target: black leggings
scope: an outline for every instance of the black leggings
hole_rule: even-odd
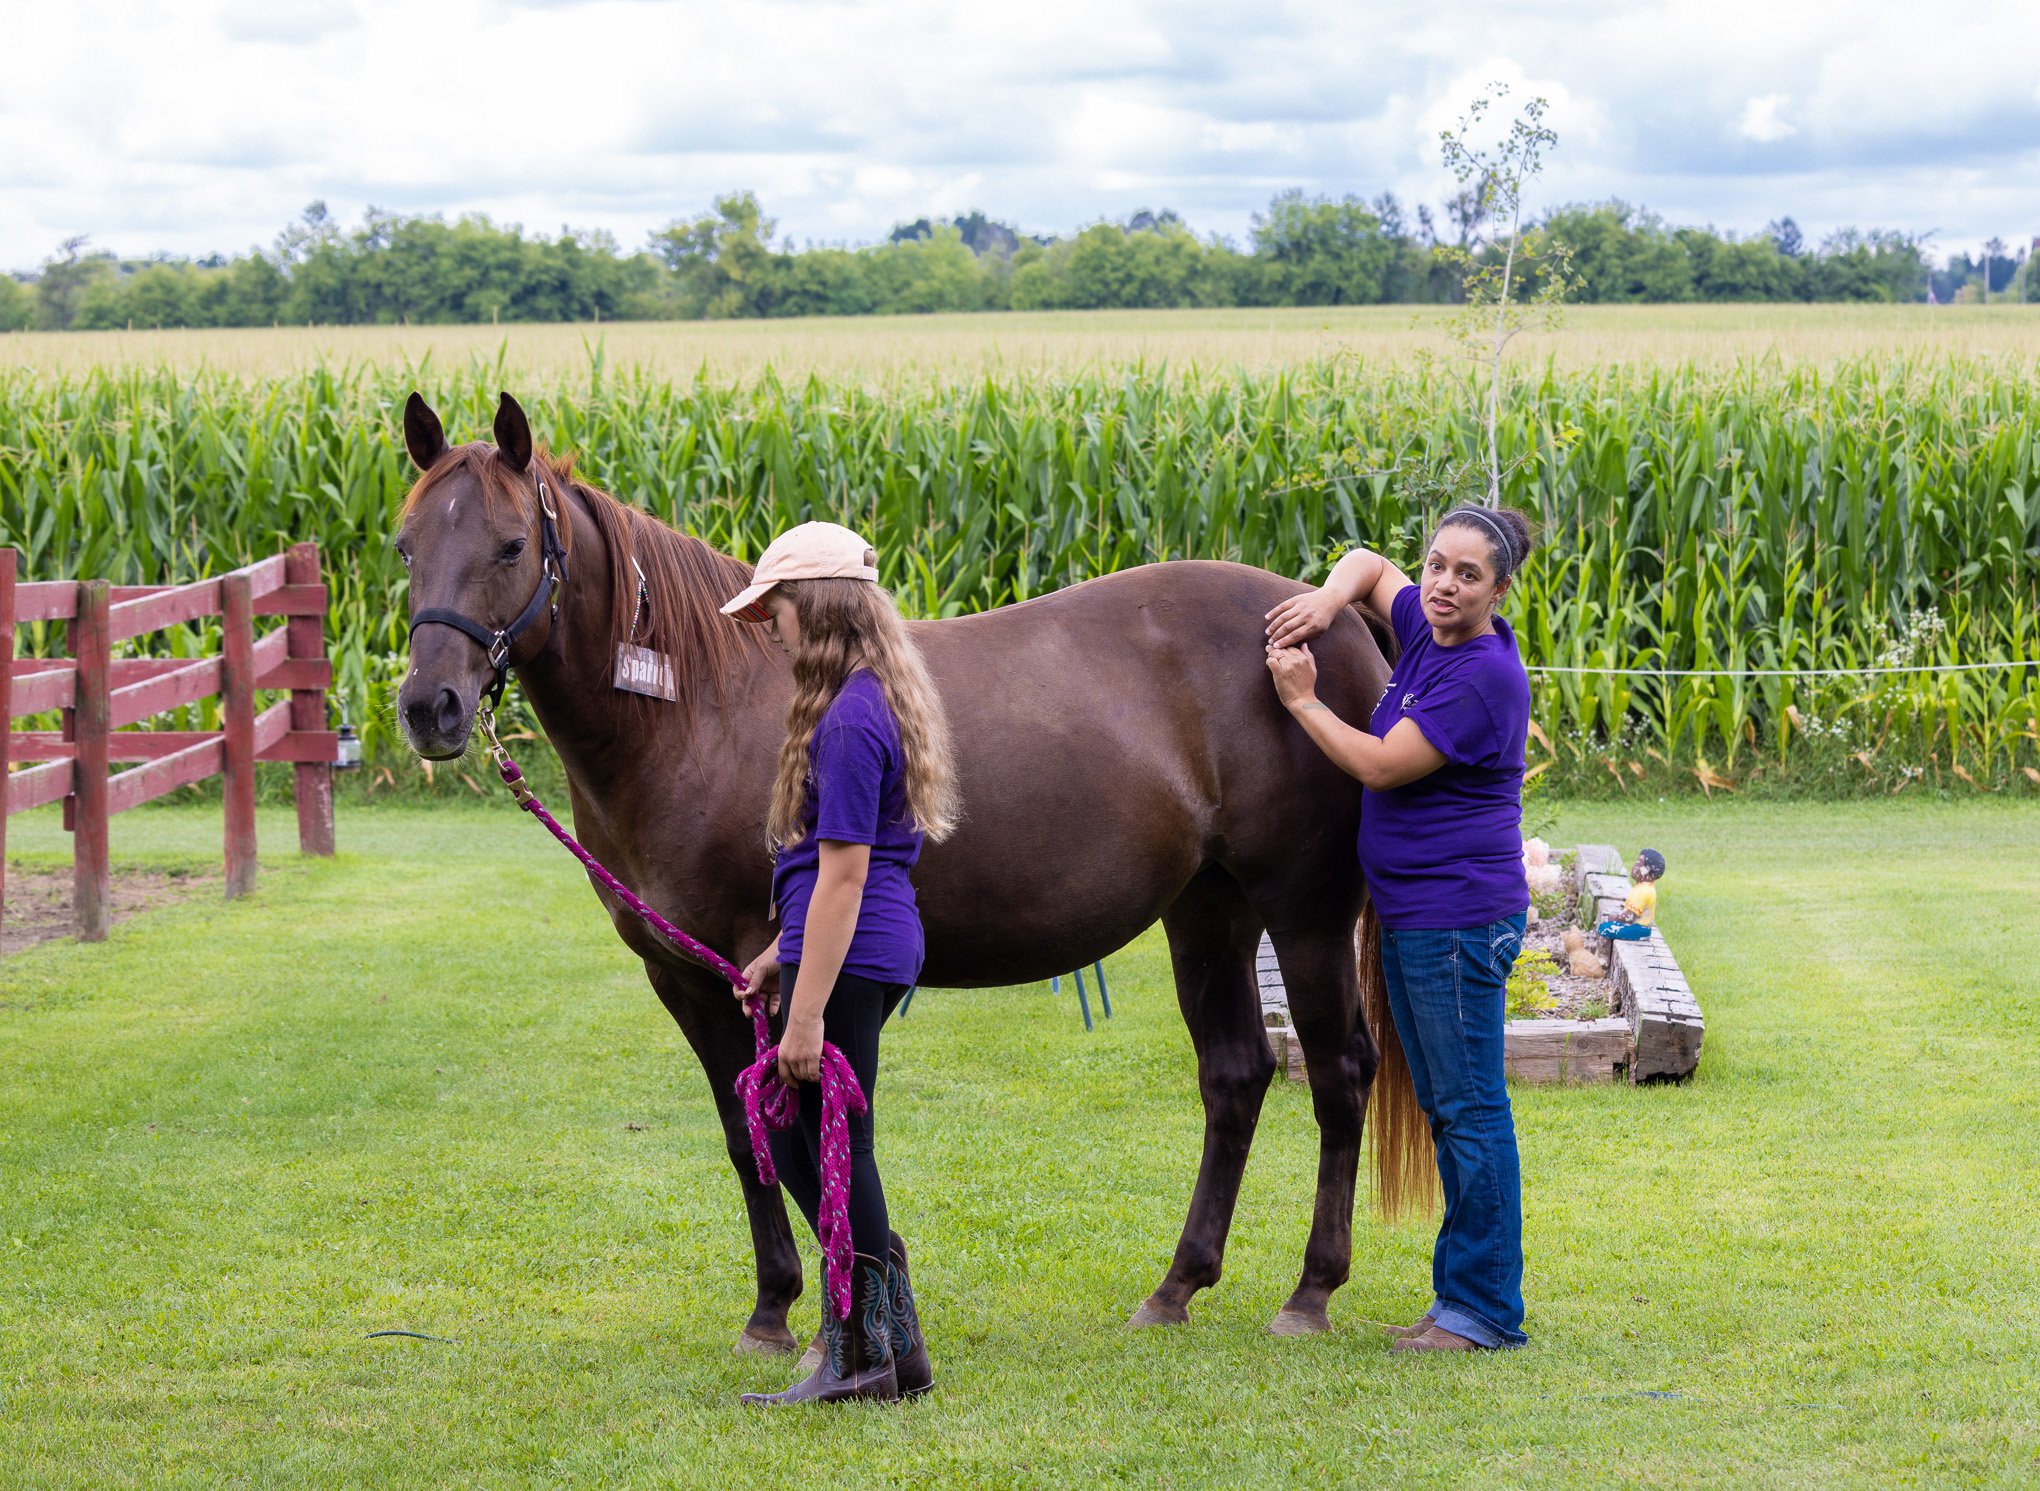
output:
[[[823,1036],[843,1052],[867,1100],[866,1113],[847,1115],[852,1168],[848,1204],[853,1246],[857,1252],[882,1261],[889,1251],[889,1218],[873,1145],[879,1037],[889,998],[905,989],[846,972],[840,974],[824,1011]],[[822,1101],[819,1083],[805,1082],[800,1085],[801,1121],[791,1129],[769,1132],[772,1157],[781,1182],[813,1229],[817,1225],[820,1193],[819,1154]],[[782,1010],[790,1009],[800,967],[789,963],[781,971]]]

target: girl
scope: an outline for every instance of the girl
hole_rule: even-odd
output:
[[[1521,794],[1529,714],[1528,679],[1499,604],[1533,545],[1528,521],[1511,511],[1466,506],[1445,515],[1430,543],[1419,587],[1378,554],[1360,548],[1342,558],[1322,588],[1287,601],[1268,614],[1268,664],[1281,700],[1317,746],[1364,786],[1358,853],[1383,929],[1383,961],[1393,1020],[1434,1139],[1446,1210],[1434,1253],[1432,1306],[1412,1327],[1396,1328],[1393,1350],[1418,1351],[1512,1347],[1524,1345],[1519,1158],[1503,1071],[1504,987],[1523,937],[1529,896],[1521,856]],[[1306,642],[1355,602],[1392,627],[1402,651],[1366,731],[1339,720],[1314,696],[1315,665]]]
[[[922,932],[909,873],[925,840],[946,838],[959,814],[949,736],[941,701],[878,575],[874,551],[861,536],[836,524],[815,522],[790,529],[765,550],[750,586],[723,607],[724,613],[760,623],[793,661],[794,691],[770,805],[767,827],[778,852],[771,894],[782,931],[745,971],[752,991],[776,974],[788,1000],[778,1060],[780,1078],[801,1084],[801,1123],[771,1136],[773,1158],[783,1184],[813,1227],[819,1213],[820,1060],[825,1039],[843,1051],[871,1107],[848,1120],[852,1163],[849,1209],[854,1254],[851,1317],[841,1322],[824,1306],[821,1364],[810,1376],[776,1395],[744,1395],[747,1404],[894,1398],[928,1391],[933,1379],[915,1308],[904,1247],[892,1233],[873,1144],[879,1032],[886,1015],[918,977],[923,959]]]

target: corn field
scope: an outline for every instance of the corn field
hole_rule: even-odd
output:
[[[1505,608],[1532,667],[1759,670],[2022,661],[2023,667],[1846,678],[1534,675],[1533,764],[1610,791],[1673,779],[1710,790],[1770,779],[1848,790],[2040,788],[2040,375],[2031,364],[1989,358],[1882,356],[1835,363],[1561,369],[1515,375],[1500,440],[1508,501],[1540,518],[1547,542],[1519,576]],[[782,527],[814,517],[838,518],[876,537],[886,578],[908,613],[936,617],[1001,605],[1128,565],[1188,557],[1227,558],[1314,579],[1347,544],[1368,544],[1413,569],[1429,523],[1481,451],[1476,392],[1462,372],[1423,362],[1376,366],[1341,357],[1270,371],[1031,371],[874,389],[847,378],[672,381],[597,357],[573,377],[514,389],[553,448],[579,452],[581,474],[728,551],[750,558]],[[0,542],[23,549],[25,578],[70,574],[159,583],[223,570],[308,536],[325,546],[337,688],[373,757],[397,761],[387,702],[405,645],[405,576],[389,544],[397,508],[413,476],[400,436],[400,404],[414,385],[436,404],[453,439],[485,435],[505,369],[481,363],[451,371],[324,366],[266,379],[128,367],[58,373],[0,370]]]

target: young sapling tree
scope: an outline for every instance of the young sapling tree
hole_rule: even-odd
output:
[[[1556,326],[1561,306],[1575,284],[1564,245],[1543,234],[1525,235],[1522,219],[1525,189],[1541,172],[1546,156],[1559,144],[1556,132],[1546,123],[1547,99],[1531,98],[1499,140],[1481,128],[1491,108],[1508,95],[1508,85],[1495,82],[1469,105],[1456,127],[1440,131],[1441,155],[1461,187],[1454,216],[1463,225],[1460,245],[1441,245],[1439,252],[1455,261],[1462,276],[1463,299],[1447,326],[1468,356],[1486,370],[1485,428],[1488,506],[1500,506],[1502,474],[1498,437],[1503,353],[1535,309],[1549,326]],[[1527,296],[1517,293],[1519,285],[1531,286]]]

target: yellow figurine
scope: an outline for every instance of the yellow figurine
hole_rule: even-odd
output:
[[[1647,940],[1654,926],[1657,912],[1657,882],[1665,872],[1665,859],[1660,852],[1647,848],[1640,851],[1630,870],[1632,888],[1625,897],[1621,918],[1605,920],[1596,929],[1599,936],[1609,940]]]

